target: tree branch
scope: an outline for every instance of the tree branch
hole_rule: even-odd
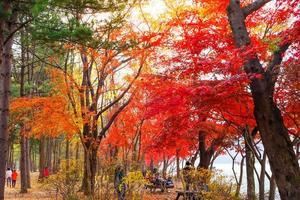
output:
[[[283,55],[287,50],[292,43],[291,42],[287,42],[283,44],[279,46],[279,47],[273,54],[273,58],[269,64],[266,71],[266,77],[268,84],[270,95],[272,95],[273,96],[275,84],[277,81],[277,77],[278,79],[280,65],[282,61],[283,57]]]
[[[24,27],[24,26],[34,20],[33,19],[33,18],[30,19],[24,22],[17,27],[11,32],[9,34],[6,38],[3,43],[4,45],[12,38],[15,33]]]
[[[243,12],[245,16],[246,17],[259,9],[272,0],[256,0],[256,1],[250,4],[243,8]]]
[[[267,69],[267,72],[271,73],[273,71],[274,67],[275,67],[281,63],[282,61],[283,55],[287,49],[288,49],[291,44],[291,43],[287,42],[289,43],[286,43],[280,46],[279,47],[275,52],[274,50],[273,58],[269,65]]]
[[[119,102],[125,95],[130,89],[135,81],[139,76],[141,72],[143,65],[142,63],[141,66],[140,66],[136,75],[133,80],[123,92],[114,100],[99,111],[96,116],[96,118],[97,120],[102,113],[103,113],[115,104]]]
[[[121,112],[130,102],[133,96],[133,93],[130,98],[121,106],[119,108],[112,116],[109,121],[102,129],[99,134],[100,139],[102,139],[105,135],[106,132],[110,127],[113,123],[116,118]]]

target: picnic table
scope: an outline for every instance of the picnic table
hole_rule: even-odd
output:
[[[203,198],[201,194],[201,192],[197,191],[191,191],[185,190],[187,191],[176,191],[177,195],[176,200],[180,200],[178,199],[182,196],[184,200],[203,200]]]

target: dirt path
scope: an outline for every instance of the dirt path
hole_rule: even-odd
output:
[[[14,188],[10,188],[6,189],[5,195],[5,199],[16,200],[20,199],[25,200],[45,200],[56,199],[55,196],[54,196],[50,194],[45,191],[39,191],[29,190],[29,192],[25,194],[21,194],[20,192],[20,188],[18,187]]]
[[[31,173],[31,182],[32,188],[27,191],[29,192],[25,194],[21,194],[20,191],[20,174],[17,179],[17,183],[15,188],[6,187],[5,190],[5,199],[14,200],[45,200],[56,199],[55,193],[54,195],[52,192],[52,194],[46,191],[41,188],[41,184],[37,182],[38,178],[38,172],[34,172],[36,173]]]
[[[144,196],[143,200],[174,200],[176,198],[176,194],[175,191],[170,190],[170,192],[161,193],[159,192],[154,193],[146,192]]]
[[[46,190],[46,189],[42,187],[41,183],[38,182],[38,173],[37,172],[31,174],[31,182],[32,188],[28,190],[28,193],[24,194],[20,194],[20,177],[18,177],[17,183],[15,188],[6,187],[5,190],[5,200],[52,200],[61,199],[57,196],[56,196],[55,192],[50,192]],[[175,189],[171,189],[167,192],[162,193],[158,191],[152,193],[147,190],[145,191],[143,200],[173,200],[176,198],[176,194]]]

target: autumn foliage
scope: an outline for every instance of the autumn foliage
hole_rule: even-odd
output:
[[[44,135],[56,137],[62,134],[80,139],[84,150],[84,168],[83,189],[86,195],[94,192],[97,159],[101,160],[101,166],[120,163],[125,166],[126,171],[143,169],[151,165],[162,165],[163,171],[176,160],[179,170],[179,160],[191,160],[201,168],[211,168],[216,157],[233,148],[237,141],[246,140],[245,132],[249,132],[252,142],[262,140],[269,158],[272,170],[278,160],[270,151],[273,144],[284,146],[271,140],[274,133],[285,138],[286,149],[292,149],[291,158],[296,157],[293,144],[299,144],[300,110],[300,59],[300,2],[295,0],[256,1],[252,0],[235,1],[227,0],[208,0],[176,1],[166,0],[166,11],[157,22],[149,23],[152,19],[147,15],[143,15],[144,25],[149,29],[143,30],[131,23],[122,24],[111,29],[97,29],[93,35],[96,39],[87,45],[70,41],[64,43],[64,60],[59,56],[50,57],[47,62],[52,63],[64,61],[58,68],[46,71],[50,74],[51,91],[46,97],[37,97],[29,96],[13,99],[10,106],[11,114],[11,130],[22,124],[27,135],[37,137]],[[247,150],[247,141],[242,141],[243,148],[239,146],[234,149],[244,157]],[[234,19],[244,25],[235,28]],[[280,177],[277,171],[277,184]],[[261,3],[261,8],[254,7]],[[287,156],[281,155],[282,160]],[[290,162],[298,163],[295,159]]]

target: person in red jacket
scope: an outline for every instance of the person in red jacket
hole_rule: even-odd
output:
[[[43,171],[44,178],[47,178],[49,176],[49,172],[48,167],[45,167]]]
[[[12,178],[12,187],[14,188],[16,185],[17,178],[18,174],[16,170],[14,169],[12,173],[11,180]]]

